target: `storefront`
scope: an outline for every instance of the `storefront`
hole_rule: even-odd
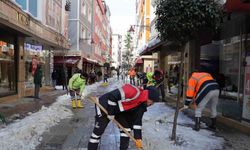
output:
[[[57,73],[59,73],[58,81],[57,83],[58,85],[62,85],[65,81],[65,77],[67,82],[68,82],[69,78],[71,78],[74,73],[77,69],[77,66],[81,58],[80,56],[54,56],[54,71],[55,69]]]
[[[82,60],[82,70],[87,73],[90,73],[92,69],[96,70],[99,65],[98,65],[97,61],[92,59],[86,58],[83,57]]]
[[[200,65],[202,69],[211,73],[216,79],[220,86],[220,98],[218,106],[218,110],[223,116],[231,118],[237,120],[250,122],[250,106],[249,95],[250,95],[248,91],[249,87],[248,82],[250,78],[249,71],[250,61],[248,61],[250,56],[250,28],[249,23],[250,19],[249,15],[243,14],[238,14],[232,16],[231,20],[226,21],[223,26],[221,34],[221,40],[215,41],[211,43],[207,44],[201,46],[200,51]]]
[[[1,38],[1,35],[0,37],[0,97],[6,96],[7,95],[16,94],[17,90],[17,83],[16,78],[17,80],[16,71],[17,71],[16,64],[15,54],[14,45],[14,37],[6,38]]]
[[[43,73],[42,84],[43,86],[44,84],[45,78],[44,74],[45,76],[45,49],[44,51],[42,45],[33,45],[28,43],[24,43],[25,59],[25,87],[28,88],[32,88],[34,84],[33,79],[34,81],[34,72],[36,67],[38,63],[41,65]]]
[[[27,96],[27,94],[33,94],[32,89],[26,89],[32,86],[33,81],[32,78],[32,72],[34,72],[34,69],[32,69],[32,62],[38,62],[42,64],[42,68],[44,72],[45,77],[42,79],[46,79],[49,83],[50,71],[50,62],[45,60],[44,51],[43,52],[44,46],[49,50],[56,49],[68,49],[69,43],[67,39],[63,35],[59,34],[54,30],[50,28],[45,26],[39,21],[32,17],[27,13],[22,10],[21,8],[11,1],[0,1],[1,5],[0,10],[0,72],[0,97],[4,97],[8,95],[16,95],[19,97]],[[48,60],[51,58],[46,56],[46,59]]]

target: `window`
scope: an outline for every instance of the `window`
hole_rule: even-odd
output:
[[[87,9],[85,2],[86,1],[82,1],[81,9],[81,13],[82,15],[86,15]]]
[[[14,56],[14,45],[0,40],[0,52],[1,50],[0,57],[0,97],[3,97],[1,96],[12,94],[16,92],[16,71]]]
[[[37,8],[38,10],[37,5],[37,0],[29,0],[29,12],[35,17],[37,17]]]
[[[88,21],[91,22],[91,15],[92,17],[91,13],[91,9],[88,9]]]
[[[16,2],[20,5],[21,5],[23,10],[27,10],[27,4],[26,0],[16,0]]]
[[[86,29],[82,26],[81,25],[81,30],[80,39],[85,40],[86,38]]]
[[[219,41],[214,42],[210,44],[204,45],[201,48],[201,56],[200,60],[201,64],[201,67],[212,74],[218,83],[220,87],[220,99],[218,105],[218,111],[223,115],[240,121],[242,114],[243,97],[244,89],[243,91],[244,85],[244,68],[243,63],[244,58],[245,50],[244,46],[241,47],[241,43],[244,42],[244,38],[242,41],[239,35],[234,37],[230,38]]]

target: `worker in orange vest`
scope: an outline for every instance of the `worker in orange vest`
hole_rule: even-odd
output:
[[[219,95],[219,86],[218,84],[209,73],[198,71],[194,71],[189,79],[188,83],[188,87],[186,93],[185,107],[186,108],[188,108],[191,102],[193,102],[196,108],[195,109],[195,125],[193,129],[197,131],[201,130],[200,129],[200,120],[202,112],[202,111],[205,107],[207,103],[210,103],[210,111],[211,109],[210,115],[212,123],[209,127],[212,129],[216,129],[216,120],[217,112],[216,108],[218,103]]]

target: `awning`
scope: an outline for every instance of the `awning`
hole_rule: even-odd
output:
[[[174,42],[168,41],[162,41],[157,38],[154,39],[148,42],[147,46],[142,50],[140,51],[139,55],[151,55],[152,53],[164,50],[165,51],[167,50],[168,53],[170,53],[178,51],[177,47],[178,47]]]
[[[140,65],[143,64],[143,60],[141,58],[137,58],[135,62],[136,65]]]
[[[79,56],[63,56],[65,57],[61,56],[54,56],[54,64],[56,65],[60,64],[64,64],[64,62],[66,66],[71,66],[69,67],[76,66],[79,61],[81,57]]]
[[[82,62],[84,63],[95,64],[99,63],[97,61],[89,58],[82,57]]]
[[[244,0],[227,0],[224,6],[226,12],[233,12],[235,11],[237,12],[244,11],[242,12],[247,11],[249,12],[250,10],[250,3],[245,0],[247,2],[243,3]]]
[[[138,55],[149,55],[156,51],[157,51],[157,49],[161,47],[165,42],[161,41],[157,38],[152,40],[145,46],[144,47],[144,48],[140,50],[140,54]]]

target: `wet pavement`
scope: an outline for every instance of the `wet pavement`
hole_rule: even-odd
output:
[[[42,136],[41,144],[36,147],[37,150],[83,150],[87,149],[87,145],[94,126],[94,117],[95,115],[94,104],[87,99],[84,99],[84,109],[76,109],[72,110],[74,114],[73,118],[67,119],[62,120],[59,124],[51,128],[46,132]],[[99,150],[119,150],[119,139],[120,137],[119,130],[113,123],[109,123],[109,124],[102,136],[99,146]],[[114,84],[117,82],[111,82],[108,87],[104,87],[100,86],[94,91],[89,95],[94,96],[99,96],[107,92],[113,86],[119,86],[119,84]],[[131,141],[129,150],[135,149]]]
[[[36,147],[37,150],[86,150],[89,138],[92,132],[94,125],[94,115],[95,117],[94,105],[89,101],[86,98],[84,102],[85,108],[83,109],[78,109],[72,110],[73,114],[74,114],[72,118],[65,119],[60,121],[57,125],[52,127],[46,132],[42,136],[40,140],[41,144]],[[66,92],[62,90],[56,90],[43,95],[41,95],[41,99],[39,100],[32,98],[26,97],[16,103],[12,104],[0,104],[0,110],[5,112],[9,117],[13,116],[19,119],[26,116],[30,112],[35,112],[39,110],[43,105],[48,106],[54,102],[58,96],[66,94]],[[219,131],[215,135],[225,138],[224,150],[248,150],[250,146],[250,136],[233,129],[220,124],[219,125]],[[99,150],[119,150],[119,129],[111,122],[102,136],[99,146]],[[99,96],[107,92],[111,88],[115,86],[119,86],[119,83],[113,82],[107,87],[102,87],[100,86],[89,95],[95,96]],[[135,149],[134,144],[131,140],[130,143],[129,150]],[[167,103],[171,106],[171,101]],[[188,114],[192,119],[192,114]],[[66,106],[70,108],[71,110],[70,106]]]
[[[21,119],[32,113],[36,112],[40,110],[42,106],[48,106],[55,102],[56,98],[61,95],[66,94],[66,91],[64,90],[50,90],[49,92],[43,93],[40,94],[40,99],[37,99],[31,96],[24,97],[16,100],[14,102],[8,103],[1,103],[0,106],[0,112],[6,117],[7,125],[17,119]]]

